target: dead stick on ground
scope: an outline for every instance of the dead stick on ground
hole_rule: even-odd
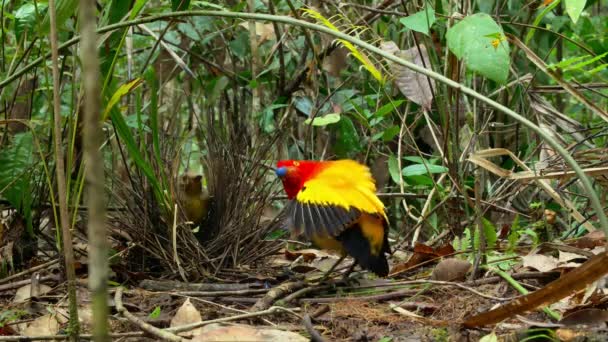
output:
[[[296,291],[302,288],[307,284],[303,281],[297,281],[295,282],[290,282],[284,283],[272,289],[263,297],[258,300],[251,309],[252,312],[258,311],[266,309],[271,306],[278,299],[294,291]]]
[[[263,287],[262,285],[257,283],[241,284],[195,283],[187,283],[176,281],[171,281],[165,280],[163,281],[146,279],[140,282],[139,286],[143,289],[157,291],[174,291],[178,290],[189,291],[227,291],[246,290]]]
[[[324,289],[328,289],[331,287],[328,285],[322,285],[318,286],[314,286],[303,288],[292,293],[281,300],[277,301],[277,305],[282,306],[284,306],[292,301],[312,292],[326,290]]]
[[[325,341],[321,335],[317,332],[312,323],[310,316],[307,313],[302,320],[302,322],[310,336],[310,341],[315,342],[323,342]]]
[[[12,289],[21,287],[22,286],[27,285],[31,283],[31,279],[27,279],[23,280],[11,283],[0,285],[0,292],[1,292]],[[52,275],[48,276],[42,277],[38,280],[41,282],[45,282],[49,280],[56,281],[58,281],[60,277],[57,275]]]
[[[254,312],[222,318],[205,321],[198,322],[166,329],[165,331],[170,332],[176,333],[188,331],[207,325],[215,323],[221,323],[231,321],[246,319],[255,317],[259,317],[275,313],[276,312],[285,312],[295,316],[302,320],[302,317],[294,312],[300,308],[293,309],[289,309],[277,306],[273,306],[265,310]]]
[[[43,269],[45,269],[59,262],[59,259],[55,259],[40,265],[32,267],[28,269],[13,275],[7,277],[2,279],[0,279],[0,283],[6,283],[12,280],[36,271]]]
[[[123,306],[122,298],[123,288],[119,287],[116,291],[115,298],[116,309],[120,313],[131,322],[139,327],[143,330],[153,335],[168,341],[173,341],[180,342],[185,340],[169,331],[162,330],[151,325],[143,321],[132,314]]]

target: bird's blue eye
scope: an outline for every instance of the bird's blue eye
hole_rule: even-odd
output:
[[[280,167],[276,169],[276,175],[281,178],[286,176],[287,174],[287,167]]]

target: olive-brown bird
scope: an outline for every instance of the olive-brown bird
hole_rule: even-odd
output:
[[[180,202],[184,211],[186,218],[196,226],[200,225],[204,221],[207,216],[209,211],[210,197],[209,193],[202,183],[202,175],[188,172],[181,176],[180,183]]]
[[[349,254],[364,269],[369,270],[379,276],[386,276],[390,271],[385,253],[391,253],[388,241],[388,221],[383,204],[375,194],[376,189],[374,181],[368,168],[353,160],[322,161],[282,160],[277,163],[276,175],[280,177],[290,202],[286,208],[287,224],[297,236],[302,234],[320,248],[338,251],[342,256]]]

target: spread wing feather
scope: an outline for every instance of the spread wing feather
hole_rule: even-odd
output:
[[[375,194],[376,188],[372,177],[367,167],[351,160],[341,160],[339,161],[327,162],[325,167],[312,178],[305,182],[303,187],[295,198],[289,204],[288,210],[289,224],[296,234],[304,233],[307,238],[312,238],[313,235],[327,235],[335,237],[356,221],[362,213],[382,215],[387,220],[384,210],[384,205]]]
[[[353,208],[346,210],[342,208],[333,206],[325,206],[306,203],[301,203],[296,200],[291,200],[287,206],[288,227],[294,230],[297,235],[304,234],[306,238],[310,239],[315,235],[322,235],[337,236],[346,228],[353,224],[360,216],[361,212]]]

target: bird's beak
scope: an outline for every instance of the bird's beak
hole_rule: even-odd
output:
[[[275,172],[278,177],[281,178],[285,177],[286,176],[288,172],[288,168],[284,166],[282,167],[277,168]]]

